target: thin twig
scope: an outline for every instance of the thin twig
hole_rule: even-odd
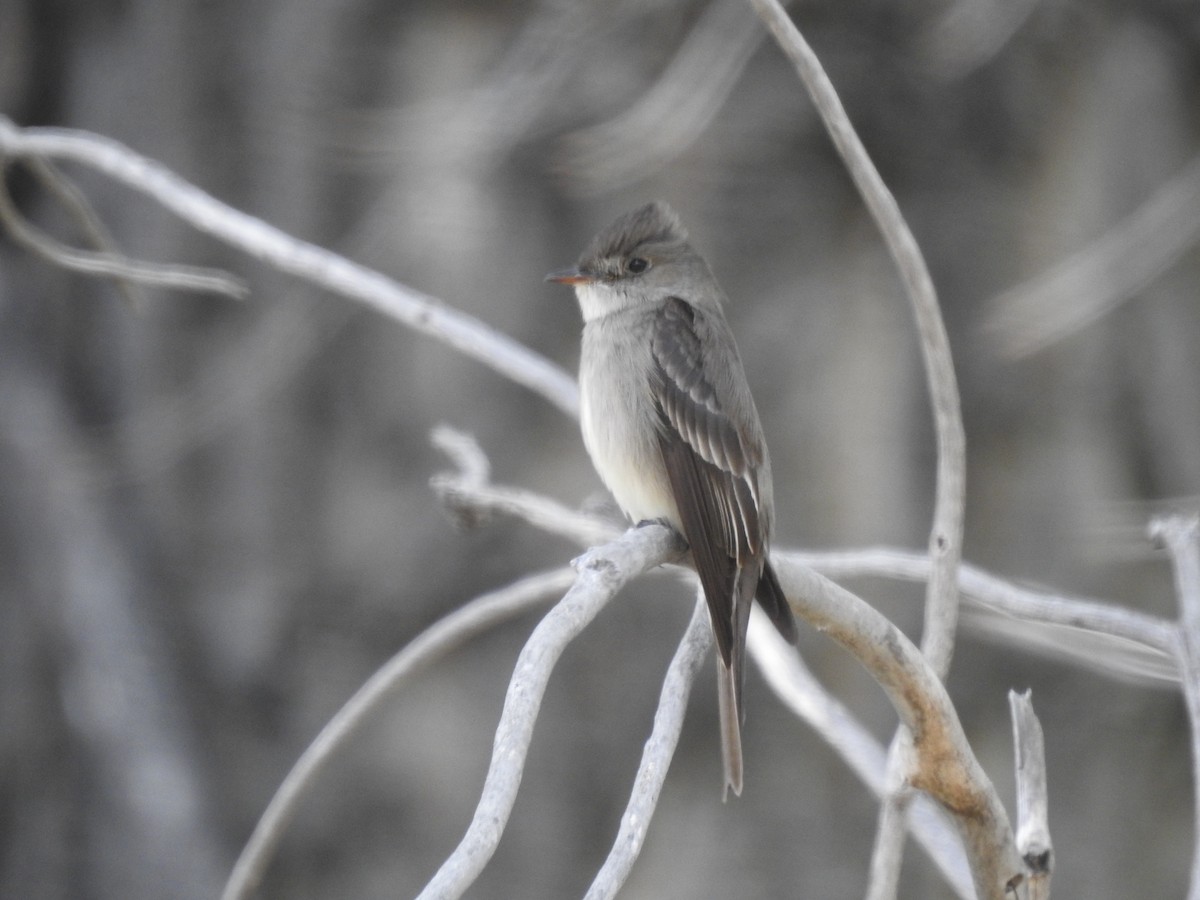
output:
[[[331,719],[292,767],[268,805],[238,858],[222,894],[222,900],[246,900],[257,887],[277,846],[302,801],[327,763],[344,747],[382,703],[407,679],[471,638],[559,594],[575,579],[575,572],[562,568],[526,577],[509,586],[481,596],[435,623],[382,666]]]
[[[708,656],[712,643],[712,632],[705,602],[702,594],[697,600],[689,623],[664,680],[651,734],[646,743],[630,797],[611,851],[585,896],[585,900],[609,900],[616,895],[627,879],[641,851],[678,742],[692,685]]]
[[[682,549],[678,536],[666,527],[654,525],[629,530],[615,541],[588,551],[575,562],[577,578],[564,597],[539,623],[518,658],[494,741],[492,758],[475,814],[461,842],[420,894],[421,900],[446,900],[458,897],[473,883],[492,856],[504,830],[515,801],[540,704],[554,666],[567,644],[579,634],[624,584],[650,567],[676,557]]]
[[[458,522],[468,525],[494,513],[505,514],[519,518],[547,532],[573,541],[584,548],[611,540],[622,531],[622,527],[614,522],[571,509],[554,500],[532,491],[490,484],[475,485],[460,477],[459,472],[442,472],[431,478],[431,486]]]
[[[132,259],[115,253],[86,251],[63,244],[30,224],[17,209],[6,187],[2,162],[0,157],[0,223],[15,243],[55,265],[73,272],[110,278],[118,282],[130,282],[168,289],[217,293],[239,299],[249,296],[249,288],[244,282],[225,272],[214,269],[173,264],[160,264]]]
[[[437,300],[321,247],[297,239],[265,222],[218,201],[158,163],[140,155],[116,141],[87,132],[65,129],[39,128],[20,129],[9,119],[0,115],[0,156],[66,159],[94,168],[150,197],[194,227],[281,270],[369,306],[464,353],[541,396],[572,417],[578,416],[578,394],[575,379],[560,367],[488,325]]]
[[[41,184],[73,218],[94,250],[114,255],[120,255],[115,240],[86,196],[75,184],[47,160],[40,158],[26,159],[26,165]],[[130,306],[136,309],[144,305],[145,297],[138,284],[124,279],[117,279],[115,285]]]

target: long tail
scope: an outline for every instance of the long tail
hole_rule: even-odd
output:
[[[722,800],[726,800],[730,789],[736,796],[740,796],[743,784],[743,765],[740,715],[735,674],[717,654],[718,700],[721,742],[725,784]]]
[[[734,614],[732,647],[728,665],[719,652],[717,661],[718,693],[722,754],[725,779],[725,799],[729,790],[740,797],[743,783],[743,761],[741,741],[741,726],[744,716],[742,693],[744,679],[746,630],[751,605],[755,596],[781,635],[793,645],[798,641],[797,628],[786,597],[769,562],[764,560],[762,572],[756,584],[749,583],[738,573],[734,581]]]

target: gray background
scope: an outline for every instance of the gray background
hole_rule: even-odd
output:
[[[152,292],[146,308],[131,311],[109,284],[63,274],[0,238],[0,896],[30,898],[212,898],[280,778],[325,721],[372,671],[430,622],[480,592],[572,558],[578,548],[507,520],[459,533],[439,510],[427,482],[443,465],[427,434],[441,420],[478,435],[498,478],[580,505],[600,491],[571,420],[490,371],[372,312],[305,286],[196,235],[140,196],[72,167],[128,254],[226,267],[251,281],[250,301]],[[22,125],[70,125],[117,138],[233,205],[437,296],[573,369],[580,321],[570,292],[541,282],[616,214],[655,196],[675,205],[733,300],[729,311],[775,458],[779,544],[797,547],[924,546],[932,510],[933,434],[911,319],[892,266],[789,64],[764,39],[724,96],[701,93],[753,13],[734,3],[717,15],[727,32],[681,77],[697,107],[680,118],[695,133],[656,161],[641,154],[666,128],[660,113],[622,142],[611,123],[641,102],[706,14],[698,3],[491,3],[4,0],[0,7],[0,108]],[[800,3],[793,9],[917,236],[939,289],[961,380],[969,454],[966,558],[1001,575],[1173,615],[1170,570],[1144,539],[1144,521],[1167,502],[1200,494],[1200,259],[1193,248],[1112,313],[1035,355],[1011,360],[990,320],[993,298],[1089,243],[1140,205],[1196,153],[1200,91],[1200,14],[1185,0],[1134,3],[1043,0],[1006,28],[1011,3]],[[1059,897],[1181,896],[1193,838],[1186,720],[1178,697],[964,633],[948,684],[972,741],[1007,801],[1012,792],[1006,690],[1031,686],[1046,729]],[[416,893],[459,839],[474,807],[509,671],[534,615],[472,642],[401,693],[308,798],[263,886],[264,897],[404,897]],[[711,673],[702,676],[648,843],[626,897],[855,897],[865,888],[875,806],[834,755],[749,673],[746,794],[722,806]],[[513,823],[473,898],[581,896],[614,834],[669,657],[692,604],[670,580],[652,578],[619,599],[565,655],[548,694]],[[886,740],[895,721],[880,693],[845,655],[808,630],[801,645],[817,674]],[[882,581],[851,585],[915,635],[921,591]],[[58,235],[77,237],[25,172],[8,182],[29,217]],[[948,896],[916,850],[903,870],[903,897]]]

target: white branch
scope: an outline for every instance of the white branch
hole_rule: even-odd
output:
[[[937,450],[937,465],[933,520],[928,547],[933,566],[927,583],[922,649],[938,676],[946,676],[952,658],[958,618],[957,569],[961,558],[965,497],[965,439],[958,388],[952,357],[933,282],[921,252],[895,200],[868,155],[817,56],[777,0],[751,0],[787,56],[792,61],[848,171],[878,227],[897,268],[914,313],[933,413]],[[871,868],[871,900],[887,900],[895,895],[905,831],[903,824],[907,803],[902,788],[884,797]],[[902,735],[893,744],[893,752],[901,752],[907,743]]]
[[[574,378],[558,366],[490,326],[437,300],[321,247],[300,240],[258,219],[220,202],[161,165],[108,138],[82,131],[48,128],[19,129],[10,119],[0,115],[0,157],[65,159],[93,168],[148,196],[192,226],[280,270],[370,306],[412,328],[440,340],[538,394],[569,415],[578,416],[578,394]]]
[[[681,550],[678,536],[666,527],[654,525],[632,529],[611,543],[589,550],[575,561],[577,579],[563,598],[539,623],[518,658],[495,737],[492,758],[475,814],[461,842],[420,894],[421,900],[445,900],[461,896],[480,874],[495,851],[514,804],[541,701],[554,666],[567,644],[579,634],[625,583],[651,567],[673,559]]]
[[[951,659],[957,616],[956,571],[961,555],[966,468],[965,441],[958,390],[953,361],[933,282],[918,246],[894,198],[886,186],[857,135],[820,61],[777,0],[751,0],[788,58],[793,62],[836,148],[870,212],[897,267],[914,313],[933,411],[937,448],[937,468],[934,518],[929,541],[929,554],[934,563],[928,584],[922,649],[940,675],[945,676]]]
[[[109,278],[120,284],[129,283],[177,290],[220,293],[241,300],[249,295],[249,288],[243,281],[218,269],[171,264],[160,264],[129,258],[112,249],[84,250],[64,244],[34,226],[24,218],[16,207],[5,185],[3,160],[0,156],[0,224],[14,242],[43,259],[66,270],[82,274]],[[43,160],[35,159],[32,168],[42,182],[59,199],[81,200],[81,195],[70,190],[65,179]],[[85,227],[97,225],[99,220],[87,215],[90,207],[67,207],[75,215],[84,217]],[[107,234],[91,230],[91,238],[107,241]],[[62,179],[47,185],[47,179]]]
[[[678,742],[692,685],[712,646],[712,631],[705,601],[702,594],[697,600],[691,619],[665,677],[651,735],[646,743],[630,797],[613,847],[585,896],[585,900],[607,900],[615,896],[628,877],[640,853]]]
[[[1161,541],[1170,554],[1180,610],[1176,645],[1182,679],[1182,687],[1191,730],[1191,746],[1193,767],[1194,839],[1191,878],[1188,895],[1189,900],[1200,900],[1200,517],[1194,514],[1169,516],[1153,521],[1150,526],[1150,535]]]
[[[244,900],[252,895],[283,835],[303,799],[328,762],[341,750],[398,686],[425,667],[474,636],[544,601],[565,589],[576,577],[570,569],[559,569],[525,578],[507,587],[479,597],[435,623],[382,666],[333,717],[295,763],[269,803],[239,857],[222,894],[222,900]]]

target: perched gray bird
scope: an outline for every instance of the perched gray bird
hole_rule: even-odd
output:
[[[594,467],[626,515],[634,522],[662,520],[685,537],[705,594],[719,654],[719,694],[726,787],[740,795],[742,785],[741,727],[746,634],[752,602],[756,596],[779,632],[794,644],[797,629],[786,599],[767,558],[773,519],[772,478],[766,443],[735,342],[721,309],[724,294],[703,259],[690,245],[676,214],[663,203],[651,203],[619,218],[592,241],[574,268],[549,274],[546,279],[574,286],[584,319],[580,373],[582,435]]]

